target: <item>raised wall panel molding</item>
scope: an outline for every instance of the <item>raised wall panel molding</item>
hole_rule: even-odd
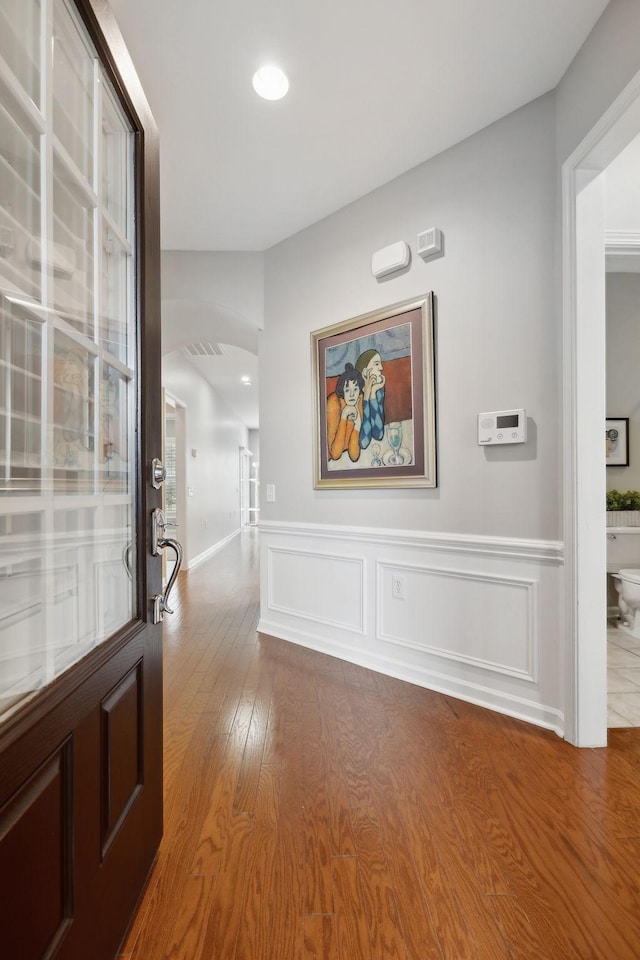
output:
[[[364,578],[365,558],[269,546],[267,553],[268,581],[267,600],[269,610],[327,625],[361,635],[365,634],[365,589]],[[331,610],[335,610],[336,616],[328,615]]]
[[[532,683],[537,683],[539,640],[538,583],[535,579],[421,565],[402,564],[380,561],[377,565],[377,638],[388,643],[412,648],[434,656],[466,664],[472,667],[517,678]],[[392,596],[390,584],[393,574],[402,576],[406,584],[406,596],[401,601]],[[477,645],[486,652],[484,657],[465,650],[462,645],[464,641]],[[437,642],[446,633],[448,646]],[[471,586],[473,590],[465,592],[465,585]]]
[[[559,653],[564,555],[560,542],[425,533],[319,524],[263,522],[261,526],[261,616],[259,630],[380,672],[563,732]],[[399,591],[392,592],[392,573],[404,580]]]
[[[294,537],[327,539],[422,549],[450,551],[471,554],[496,555],[508,558],[534,559],[562,563],[564,558],[562,541],[554,541],[478,536],[462,534],[421,532],[363,527],[347,527],[324,524],[306,524],[291,522],[261,521],[258,529],[266,534],[277,534]]]

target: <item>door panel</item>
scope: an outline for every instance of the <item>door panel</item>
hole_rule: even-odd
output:
[[[139,661],[131,672],[123,677],[109,695],[101,701],[101,749],[102,815],[102,832],[101,843],[103,859],[132,807],[143,785],[144,756],[143,731],[143,664]]]
[[[71,741],[67,740],[18,790],[0,811],[0,875],[11,880],[3,892],[3,947],[9,956],[44,957],[60,942],[69,923],[72,912],[73,869],[72,846],[73,833],[72,814]],[[30,901],[24,896],[28,889],[37,889],[39,894]]]
[[[4,0],[0,12],[0,142],[0,280],[0,871],[3,878],[2,943],[8,954],[22,959],[112,960],[127,929],[162,833],[162,637],[148,598],[161,593],[161,560],[150,552],[150,514],[161,502],[161,492],[150,485],[150,462],[161,450],[158,148],[155,126],[117,27],[103,0]]]
[[[48,956],[73,959],[90,956],[96,960],[112,960],[127,928],[158,845],[162,829],[161,784],[161,659],[158,651],[148,647],[144,629],[127,642],[73,692],[0,755],[0,782],[10,795],[0,809],[0,868],[13,898],[3,902],[3,933],[20,947],[10,955],[28,960]],[[67,731],[68,735],[51,750],[51,741]],[[42,949],[45,942],[57,946],[51,955]],[[44,751],[47,758],[25,777]],[[35,939],[25,939],[25,922]]]

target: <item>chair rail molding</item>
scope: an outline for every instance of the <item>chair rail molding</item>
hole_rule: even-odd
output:
[[[344,541],[370,542],[408,547],[453,550],[457,552],[489,554],[563,562],[563,545],[561,541],[552,541],[494,537],[449,533],[440,533],[382,528],[331,525],[323,524],[306,524],[298,522],[260,521],[259,532],[266,534],[281,534],[293,537],[332,539],[336,537]]]
[[[605,231],[605,238],[606,272],[640,272],[640,232],[632,231]]]

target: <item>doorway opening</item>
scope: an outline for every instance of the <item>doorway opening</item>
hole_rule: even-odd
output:
[[[239,449],[239,481],[240,503],[240,526],[245,527],[249,525],[251,515],[250,511],[251,503],[251,464],[253,455],[251,451],[242,445]]]
[[[636,617],[638,598],[635,572],[640,566],[640,379],[637,372],[640,364],[640,324],[638,313],[640,297],[640,140],[639,134],[605,170],[606,336],[606,369],[607,607],[607,728],[640,726],[640,616]]]
[[[188,556],[187,550],[186,497],[186,406],[175,398],[165,392],[164,396],[163,443],[163,462],[165,466],[166,476],[163,486],[163,508],[168,529],[180,528],[180,542],[181,542],[186,560]],[[176,560],[169,556],[163,559],[163,580],[165,584],[171,575]],[[189,566],[185,562],[185,569]]]
[[[605,338],[604,181],[603,172],[640,132],[640,78],[638,74],[562,166],[564,395],[564,520],[566,607],[565,738],[579,746],[603,746],[607,744],[606,553],[605,494],[606,489],[603,427],[606,417]]]

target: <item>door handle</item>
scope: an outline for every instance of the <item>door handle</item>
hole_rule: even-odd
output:
[[[164,537],[164,531],[166,527],[176,525],[166,522],[163,511],[159,508],[152,510],[151,551],[154,556],[160,556],[163,549],[170,549],[175,552],[176,562],[163,594],[156,595],[152,598],[153,608],[153,624],[161,623],[165,613],[171,614],[175,612],[169,607],[168,599],[182,564],[183,556],[183,547],[176,539]]]
[[[134,582],[133,559],[133,542],[129,541],[122,550],[122,561],[129,579],[132,583]]]

